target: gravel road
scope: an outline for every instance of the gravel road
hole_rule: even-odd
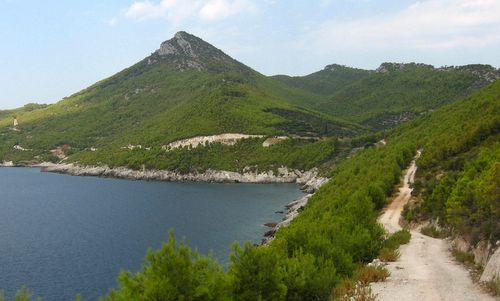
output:
[[[397,262],[390,263],[387,267],[392,275],[385,282],[373,283],[372,288],[373,292],[378,295],[378,300],[383,301],[445,301],[463,301],[498,300],[484,292],[472,282],[466,269],[455,261],[452,257],[448,241],[425,236],[416,231],[411,231],[412,238],[408,244],[400,247],[401,257]],[[392,233],[401,229],[399,222],[404,205],[411,199],[411,189],[409,183],[413,182],[416,169],[414,160],[405,174],[403,186],[401,187],[397,196],[380,217],[379,221],[388,231]]]

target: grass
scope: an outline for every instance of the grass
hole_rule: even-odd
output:
[[[481,275],[483,271],[483,269],[480,265],[476,264],[474,258],[474,253],[461,251],[457,249],[453,249],[452,253],[456,261],[464,265],[469,271],[472,279],[476,282],[478,282]],[[481,282],[480,285],[484,287],[491,295],[496,296],[500,296],[500,278],[494,278],[489,281]]]
[[[467,252],[461,251],[457,249],[453,249],[452,252],[453,255],[456,260],[462,264],[468,267],[468,268],[472,268],[476,265],[474,259],[474,254],[470,252]]]
[[[362,266],[356,272],[352,279],[345,279],[338,284],[332,291],[331,299],[334,301],[354,300],[365,301],[376,301],[376,295],[372,291],[370,287],[370,283],[384,281],[390,274],[386,268],[381,266]]]
[[[496,278],[485,283],[485,286],[488,291],[489,292],[494,296],[500,296],[500,279]]]
[[[394,262],[398,260],[400,256],[400,254],[399,250],[385,247],[380,250],[380,253],[378,257],[382,262]]]
[[[376,282],[380,282],[385,280],[390,274],[388,270],[384,267],[380,266],[364,266],[358,270],[356,279],[357,278],[362,284],[368,285],[369,283]]]
[[[434,226],[429,226],[421,228],[420,232],[424,235],[429,236],[435,238],[443,239],[443,238],[447,237],[447,235],[445,231],[438,229]]]
[[[359,301],[376,301],[377,299],[377,295],[373,293],[370,286],[356,285],[353,290],[352,292],[341,297],[337,300],[344,301],[350,301],[354,300]]]
[[[411,235],[409,231],[404,229],[394,233],[390,236],[384,241],[382,249],[380,250],[378,258],[383,262],[393,262],[400,258],[400,253],[398,249],[401,245],[406,244],[411,240]]]
[[[393,234],[384,242],[384,246],[388,248],[395,249],[396,249],[401,245],[406,244],[410,241],[411,237],[411,235],[409,231],[405,229],[398,231]]]

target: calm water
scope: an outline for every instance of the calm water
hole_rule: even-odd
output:
[[[72,300],[76,293],[80,292],[85,300],[95,300],[116,285],[116,279],[120,269],[138,270],[148,248],[157,248],[167,239],[169,228],[175,228],[177,237],[185,237],[187,243],[206,255],[211,249],[219,260],[226,263],[233,240],[259,242],[267,228],[261,226],[267,222],[280,220],[283,216],[276,213],[292,200],[302,195],[297,186],[290,184],[262,185],[252,184],[200,184],[133,181],[84,177],[76,177],[46,173],[40,173],[38,169],[18,168],[0,168],[0,289],[4,289],[9,300],[20,286],[25,285],[45,301]]]

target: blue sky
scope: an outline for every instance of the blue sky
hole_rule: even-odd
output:
[[[500,0],[308,0],[143,0],[131,1],[106,0],[40,1],[0,0],[0,109],[17,107],[29,102],[52,103],[137,62],[158,48],[161,42],[170,38],[179,30],[184,30],[199,36],[242,62],[267,75],[279,74],[304,75],[321,69],[328,64],[335,63],[362,68],[373,69],[385,61],[427,63],[439,66],[484,63],[500,67]]]

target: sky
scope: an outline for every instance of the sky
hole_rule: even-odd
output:
[[[317,71],[332,63],[373,70],[383,62],[421,62],[437,66],[482,63],[500,67],[500,0],[260,0],[74,0],[70,1],[50,0],[0,0],[0,109],[15,108],[30,102],[53,103],[119,71],[139,61],[157,49],[162,41],[168,40],[178,31],[183,30],[193,34],[221,49],[234,58],[267,75],[281,74],[304,75]]]

